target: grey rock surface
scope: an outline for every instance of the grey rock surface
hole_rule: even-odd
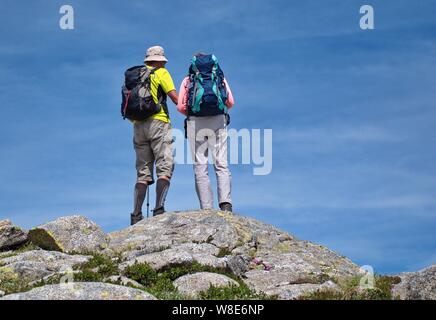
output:
[[[185,243],[209,243],[220,249],[230,252],[236,249],[241,252],[246,252],[251,250],[280,251],[293,240],[292,236],[273,227],[250,218],[228,214],[221,211],[204,210],[202,211],[189,211],[178,213],[169,213],[148,219],[128,228],[109,234],[110,240],[109,249],[115,252],[136,252],[151,253],[163,247],[169,247]]]
[[[234,255],[230,256],[226,257],[227,268],[234,274],[239,277],[244,277],[246,272],[250,271],[250,258],[246,256],[240,255]]]
[[[37,281],[54,274],[63,272],[76,266],[79,266],[85,264],[92,257],[80,255],[70,255],[55,251],[33,250],[14,255],[6,258],[0,258],[0,287],[2,279],[15,279],[19,278],[22,282],[28,282]]]
[[[331,281],[326,281],[325,283],[319,284],[304,283],[298,284],[283,284],[276,287],[269,286],[269,287],[265,289],[264,293],[269,296],[275,296],[281,300],[293,300],[298,299],[308,294],[320,291],[326,290],[341,291],[338,285]]]
[[[394,298],[399,298],[403,300],[436,300],[436,264],[417,272],[404,273],[397,275],[401,278],[401,282],[395,285],[394,286],[392,292]]]
[[[201,244],[187,243],[185,244],[177,245],[169,249],[138,256],[125,262],[120,265],[120,269],[123,270],[128,266],[138,263],[147,263],[155,270],[160,270],[174,266],[181,265],[189,265],[196,262],[202,265],[223,269],[226,268],[226,258],[218,258],[215,256],[219,253],[219,249],[210,244],[204,243]]]
[[[129,286],[137,288],[142,289],[145,287],[139,283],[138,282],[124,276],[118,275],[114,276],[111,276],[104,279],[104,282],[108,282],[116,284],[125,286]]]
[[[0,250],[6,250],[10,249],[15,248],[27,242],[28,238],[27,237],[27,232],[18,227],[14,225],[8,220],[0,220]]]
[[[6,251],[0,252],[0,259],[2,258],[11,256],[16,254],[16,251],[10,250]]]
[[[49,285],[33,289],[27,292],[15,294],[7,295],[2,298],[2,300],[156,300],[156,298],[152,295],[140,290],[123,286],[104,283],[86,282],[76,283]]]
[[[197,297],[200,292],[204,292],[208,290],[211,286],[218,287],[239,286],[238,282],[224,275],[215,273],[205,272],[200,272],[198,273],[190,274],[180,277],[173,282],[174,286],[178,289],[179,292],[186,296]]]
[[[295,249],[290,252],[279,254],[278,253],[264,254],[259,255],[256,259],[262,262],[260,268],[256,266],[244,274],[244,282],[250,287],[255,290],[266,294],[283,296],[296,297],[293,293],[303,288],[308,288],[313,289],[318,287],[329,279],[346,278],[358,274],[358,269],[352,262],[323,247],[307,242],[300,242],[295,245],[291,244]],[[265,270],[265,266],[269,267],[271,270]],[[289,289],[293,292],[288,293]],[[283,294],[278,292],[282,290]]]
[[[85,217],[78,215],[72,216],[62,217],[32,229],[29,232],[29,239],[36,245],[47,250],[54,250],[69,253],[86,253],[100,251],[106,248],[108,243],[108,239],[107,236],[97,224]]]

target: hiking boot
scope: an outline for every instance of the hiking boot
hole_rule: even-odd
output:
[[[153,210],[153,217],[159,215],[164,214],[165,212],[165,210],[163,206],[162,207],[156,208]]]
[[[133,225],[137,223],[142,220],[143,220],[143,216],[141,211],[140,213],[135,215],[132,212],[131,217],[131,225]]]
[[[224,202],[219,205],[219,206],[222,211],[232,212],[232,204],[227,202]]]

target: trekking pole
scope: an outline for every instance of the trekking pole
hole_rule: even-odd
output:
[[[150,190],[149,186],[146,190],[147,198],[147,205],[146,203],[147,207],[147,218],[149,218],[149,188]]]

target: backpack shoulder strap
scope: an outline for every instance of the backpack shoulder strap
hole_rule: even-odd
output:
[[[155,72],[156,68],[151,68],[151,69],[146,66],[144,66],[141,71],[141,82],[143,83]]]
[[[190,72],[190,78],[192,81],[193,88],[192,107],[192,111],[197,112],[200,110],[200,106],[202,99],[204,91],[204,89],[201,84],[203,80],[200,72],[198,68],[196,62],[197,62],[197,58],[198,57],[194,56],[191,61]],[[192,75],[191,73],[192,70]]]
[[[158,89],[157,87],[157,92],[158,104],[161,105],[161,106],[168,117],[169,117],[169,112],[168,107],[166,103],[166,94],[162,88],[162,87],[159,83]],[[150,71],[150,75],[155,73],[155,72],[161,68],[158,67],[156,68],[149,69]]]
[[[224,113],[227,113],[227,109],[223,101],[218,85],[222,85],[219,83],[224,80],[220,78],[222,74],[223,75],[222,71],[219,65],[218,60],[215,55],[212,55],[212,59],[214,63],[212,71],[213,79],[214,83],[213,87],[213,91],[217,97],[218,101],[218,105],[219,109],[224,110]]]

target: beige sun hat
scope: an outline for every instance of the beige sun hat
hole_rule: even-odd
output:
[[[168,62],[167,58],[165,56],[164,49],[160,46],[155,46],[148,48],[146,54],[144,61],[144,62],[155,61],[161,61]]]

